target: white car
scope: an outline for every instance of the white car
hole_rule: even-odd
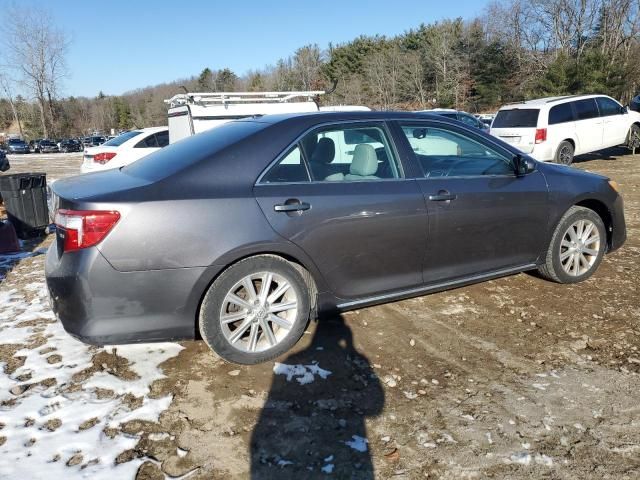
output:
[[[499,110],[491,126],[490,133],[509,143],[538,160],[543,161],[551,161],[568,165],[572,163],[574,155],[584,154],[620,145],[637,148],[640,137],[640,113],[629,109],[608,96],[600,95],[581,95],[579,96],[550,97],[506,105]]]
[[[169,141],[168,127],[153,127],[133,130],[122,134],[97,147],[89,147],[84,150],[84,157],[80,173],[87,173],[118,168],[133,162],[168,145]]]

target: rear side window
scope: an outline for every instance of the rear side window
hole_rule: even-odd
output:
[[[600,116],[606,116],[617,115],[621,113],[621,107],[618,103],[611,99],[606,97],[598,97],[596,100],[600,114]]]
[[[511,109],[507,110],[500,110],[493,122],[492,128],[514,128],[518,127],[533,128],[537,127],[539,113],[539,109]]]
[[[141,131],[130,131],[132,132],[127,132],[120,135],[108,141],[103,144],[105,146],[120,146],[125,142],[141,134]]]
[[[261,183],[281,183],[304,182],[310,182],[309,175],[303,160],[300,148],[297,145],[286,154],[282,158],[278,163],[271,167],[267,173],[261,178]]]
[[[598,108],[594,99],[575,100],[574,104],[576,111],[577,120],[583,120],[588,119],[595,118],[599,116]]]
[[[570,103],[564,103],[552,107],[549,112],[549,119],[548,124],[551,125],[573,121],[574,119],[573,110]]]
[[[301,141],[313,181],[375,181],[386,179],[400,178],[402,174],[398,164],[390,146],[391,145],[383,128],[376,126],[363,126],[344,125],[323,128],[308,134]]]
[[[167,131],[163,131],[156,134],[156,140],[158,144],[159,147],[162,148],[166,147],[169,143],[169,134],[168,129]]]
[[[158,146],[155,134],[152,134],[138,142],[135,146],[134,148],[157,148]]]

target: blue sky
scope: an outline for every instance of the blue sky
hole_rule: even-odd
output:
[[[72,41],[68,55],[69,77],[65,82],[63,95],[94,96],[101,90],[108,94],[120,94],[124,91],[195,75],[207,66],[213,69],[228,67],[240,75],[251,69],[261,68],[293,53],[295,48],[314,42],[324,49],[331,42],[338,43],[350,40],[360,35],[395,35],[416,26],[445,18],[472,18],[481,12],[488,0],[433,1],[429,0],[386,0],[256,1],[203,1],[175,0],[137,1],[110,0],[106,2],[80,0],[60,0],[53,2],[35,0],[29,3],[50,8],[55,23],[69,33]]]

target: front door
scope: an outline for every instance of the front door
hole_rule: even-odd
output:
[[[335,295],[344,299],[353,299],[420,285],[422,280],[421,267],[426,236],[426,210],[422,194],[416,181],[404,178],[403,171],[383,123],[334,125],[313,131],[290,149],[261,178],[254,188],[254,193],[263,212],[276,232],[297,245],[312,259]],[[348,155],[340,155],[335,147],[336,137],[351,148]]]
[[[521,177],[515,176],[510,152],[484,138],[450,125],[414,122],[401,124],[402,130],[414,146],[414,154],[425,175],[418,181],[427,205],[429,223],[424,264],[424,282],[428,284],[504,269],[515,268],[535,262],[548,238],[548,191],[542,174],[536,171]]]

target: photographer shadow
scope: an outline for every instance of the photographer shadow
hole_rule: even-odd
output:
[[[291,355],[275,365],[272,386],[251,438],[251,478],[255,480],[274,479],[298,479],[327,478],[328,473],[334,478],[374,479],[374,469],[367,438],[365,419],[380,414],[384,405],[384,391],[367,358],[355,349],[351,330],[339,314],[318,322],[310,344],[300,352]]]

